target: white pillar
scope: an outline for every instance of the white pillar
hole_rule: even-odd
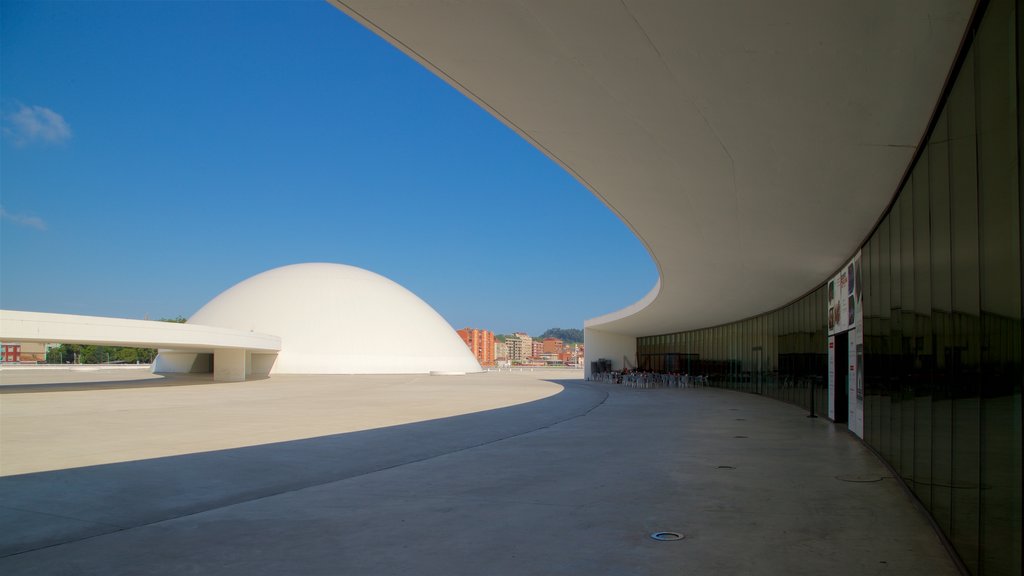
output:
[[[603,358],[611,361],[613,370],[619,371],[624,368],[623,358],[626,357],[633,366],[637,366],[636,351],[636,337],[602,331],[585,327],[584,332],[585,356],[584,362],[585,378],[589,379],[592,375],[590,362]]]
[[[245,349],[214,349],[214,368],[213,375],[215,381],[231,382],[242,381],[246,380],[247,354]]]

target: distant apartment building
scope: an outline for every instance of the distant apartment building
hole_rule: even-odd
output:
[[[494,352],[494,337],[493,332],[486,330],[467,328],[456,331],[469,348],[474,355],[481,366],[484,367],[494,366],[495,361]]]
[[[0,360],[5,363],[45,363],[48,345],[43,343],[4,343],[2,346],[2,354],[0,354]]]
[[[562,360],[561,360],[557,354],[550,354],[542,353],[536,360],[548,366],[558,366],[563,364]]]
[[[578,367],[582,366],[583,352],[583,346],[579,344],[567,345],[562,340],[555,338],[545,338],[542,343],[543,351],[537,355],[536,359],[549,366],[557,366]]]
[[[531,358],[540,358],[544,353],[543,342],[538,340],[532,341],[532,351],[530,355]]]
[[[495,340],[494,345],[494,358],[496,363],[507,362],[509,359],[508,349],[507,345],[503,342],[499,340]]]
[[[20,362],[21,354],[21,344],[2,344],[2,355],[0,358],[5,363],[15,363]]]
[[[526,334],[517,332],[510,336],[506,337],[505,341],[508,351],[508,359],[512,362],[525,362],[533,353],[533,339]]]
[[[563,354],[566,350],[563,342],[561,339],[549,337],[544,339],[542,342],[542,354]]]
[[[21,362],[38,363],[45,363],[48,350],[52,345],[39,342],[34,342],[30,343],[21,343]]]
[[[571,364],[577,367],[583,367],[583,364],[585,349],[583,344],[575,344],[572,348],[570,359],[571,360]]]

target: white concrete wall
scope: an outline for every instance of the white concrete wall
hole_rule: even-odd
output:
[[[192,372],[198,353],[192,352],[181,352],[161,350],[153,363],[152,371],[155,373],[188,373]]]
[[[277,354],[270,354],[252,353],[250,359],[250,376],[266,376],[270,374],[273,368],[277,358]]]
[[[636,337],[597,330],[585,327],[584,332],[585,355],[584,362],[585,378],[591,378],[591,363],[603,358],[611,361],[613,370],[622,370],[624,366],[623,357],[627,358],[636,367]]]
[[[206,325],[76,315],[0,310],[0,339],[7,341],[45,342],[180,349],[208,350],[214,348],[237,348],[267,352],[275,352],[281,349],[281,339],[277,336],[253,331]]]
[[[154,361],[152,371],[156,373],[211,373],[213,369],[212,362],[213,354],[200,352],[167,350],[160,350],[158,355]]]
[[[213,364],[213,375],[215,381],[228,382],[244,381],[247,374],[248,354],[246,350],[240,349],[219,349],[214,352]]]

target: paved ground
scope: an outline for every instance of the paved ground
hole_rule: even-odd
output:
[[[823,419],[811,420],[795,407],[752,395],[714,389],[632,390],[552,374],[505,374],[452,377],[286,377],[244,384],[122,382],[99,385],[61,383],[52,388],[20,385],[0,386],[0,446],[6,467],[30,459],[38,472],[0,477],[0,574],[444,574],[957,574],[956,569],[925,519],[885,468],[855,439]],[[91,465],[78,464],[61,443],[80,441],[48,432],[61,424],[61,413],[80,421],[74,428],[103,442],[105,428],[129,438],[116,448],[127,455]],[[191,430],[188,453],[139,456],[178,445],[183,430]],[[46,448],[46,458],[29,451],[8,459],[6,451],[25,441]],[[684,541],[656,542],[648,534],[664,530],[682,532]],[[270,423],[283,437],[273,440],[262,432],[239,438]]]
[[[213,383],[208,375],[177,375],[165,377],[133,370],[71,371],[19,371],[0,372],[0,476],[178,455],[305,439],[431,420],[525,403],[557,394],[563,387],[553,383],[510,373],[476,379],[470,387],[459,377],[415,375],[378,375],[354,377],[332,377],[297,375],[237,383]]]

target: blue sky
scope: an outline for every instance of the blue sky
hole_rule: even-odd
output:
[[[628,305],[643,296],[656,282],[656,269],[644,249],[623,224],[579,183],[490,115],[335,8],[322,2],[14,2],[0,1],[0,112],[0,308],[138,318],[188,316],[223,290],[259,272],[291,263],[322,261],[357,265],[391,278],[427,301],[453,325],[537,334],[550,327],[582,327],[583,320]]]

